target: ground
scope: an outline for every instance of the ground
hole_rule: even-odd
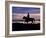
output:
[[[29,24],[17,23],[12,23],[12,31],[19,31],[30,30],[40,30],[40,24],[39,23],[37,24]]]

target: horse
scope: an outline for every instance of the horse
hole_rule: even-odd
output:
[[[35,20],[34,18],[28,18],[24,16],[23,19],[25,19],[25,22],[27,22],[27,25],[30,20],[33,24]]]

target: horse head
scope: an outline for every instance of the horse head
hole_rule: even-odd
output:
[[[26,19],[25,15],[23,18],[24,19]]]

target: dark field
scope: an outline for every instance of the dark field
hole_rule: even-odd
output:
[[[40,24],[29,24],[17,23],[12,23],[12,31],[19,31],[30,30],[40,30]]]

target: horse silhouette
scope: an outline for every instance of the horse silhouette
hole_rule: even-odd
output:
[[[30,20],[32,23],[36,20],[34,18],[30,18],[29,16],[29,12],[26,18],[24,15],[23,20],[24,18],[26,23],[27,21],[27,25]]]
[[[33,18],[28,18],[24,16],[23,19],[25,19],[25,22],[27,22],[27,25],[30,20],[32,23],[36,20]]]

